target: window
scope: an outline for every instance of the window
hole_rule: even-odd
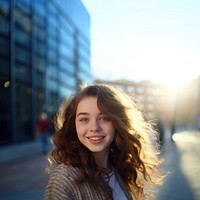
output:
[[[73,28],[67,20],[67,18],[63,16],[61,16],[60,20],[61,18],[60,22],[61,20],[61,27],[62,27],[71,35],[75,34],[74,33],[74,29]]]
[[[69,58],[73,60],[74,58],[74,50],[70,47],[65,44],[62,44],[61,42],[60,47],[60,53],[61,55]]]
[[[6,38],[0,36],[0,54],[2,54],[8,56],[9,56],[10,52],[10,41]]]
[[[27,32],[30,32],[31,30],[31,21],[28,15],[23,14],[20,10],[15,10],[15,16],[16,24],[17,24]]]
[[[75,87],[76,85],[76,81],[75,77],[70,75],[63,71],[61,73],[60,71],[60,76],[59,77],[61,78],[62,84],[63,84],[67,85],[71,87]]]
[[[44,19],[46,15],[47,11],[46,13],[45,1],[35,1],[35,8],[36,12],[39,16],[40,18]]]
[[[29,47],[30,45],[30,39],[31,41],[30,35],[17,27],[16,26],[15,35],[15,40],[19,43],[24,45],[25,46]]]
[[[24,64],[30,65],[30,51],[27,51],[27,50],[23,48],[18,45],[16,45],[15,54],[17,62],[18,61],[23,63]]]
[[[52,63],[56,63],[57,61],[58,55],[57,57],[57,52],[54,50],[49,48],[47,51],[48,60]]]
[[[79,61],[79,70],[88,73],[86,74],[90,74],[90,63],[87,62],[81,59]]]
[[[3,14],[5,16],[9,16],[10,2],[10,1],[5,0],[1,0],[0,3],[0,14]],[[2,24],[1,25],[2,27]]]
[[[79,47],[79,56],[84,59],[88,61],[90,60],[90,54],[87,52],[89,51],[87,51],[83,48]]]
[[[22,82],[26,82],[30,83],[31,81],[31,73],[30,69],[26,66],[22,64],[16,63],[15,73],[16,79],[17,80]]]
[[[1,65],[0,70],[0,74],[7,75],[5,76],[10,76],[10,60],[6,58],[0,56]]]
[[[0,28],[0,34],[9,35],[9,30],[10,30],[9,26],[10,24],[8,20],[9,19],[3,18],[5,17],[0,16],[0,25],[1,23]]]
[[[73,35],[72,35],[67,31],[62,28],[60,31],[60,37],[61,43],[64,43],[72,49],[73,48],[75,48],[75,43]]]
[[[75,74],[75,67],[73,62],[68,59],[67,59],[63,57],[62,56],[59,60],[59,64],[62,70],[63,69],[65,71],[69,72],[71,74]]]

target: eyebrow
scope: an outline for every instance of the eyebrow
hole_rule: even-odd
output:
[[[81,112],[76,115],[77,117],[81,115],[91,115],[89,113],[85,112]],[[98,115],[105,115],[104,111],[103,113],[99,113]]]
[[[81,112],[76,115],[78,117],[80,115],[89,115],[89,113],[85,112]]]

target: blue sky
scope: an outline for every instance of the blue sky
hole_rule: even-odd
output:
[[[91,17],[91,64],[94,76],[96,78],[112,80],[125,79],[134,81],[147,80],[158,83],[159,82],[164,83],[172,87],[176,88],[199,76],[200,74],[200,0],[110,0],[82,0]]]

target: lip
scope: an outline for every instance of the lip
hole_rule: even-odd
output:
[[[102,142],[104,140],[105,136],[90,136],[92,137],[88,137],[86,138],[90,140],[89,141],[93,144],[98,144]]]

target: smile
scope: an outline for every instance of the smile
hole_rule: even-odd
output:
[[[94,137],[86,137],[93,143],[98,143],[102,141],[103,140],[105,136],[96,136]]]

